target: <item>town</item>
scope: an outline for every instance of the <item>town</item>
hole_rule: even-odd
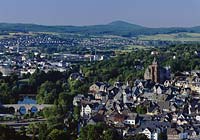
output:
[[[108,84],[110,83],[97,82],[90,86],[88,96],[78,95],[74,97],[73,104],[75,106],[81,106],[81,122],[84,124],[95,124],[102,121],[118,130],[125,137],[141,133],[147,136],[149,139],[154,140],[165,139],[165,137],[171,140],[180,139],[199,139],[199,127],[200,123],[199,108],[200,103],[199,94],[200,91],[199,86],[199,78],[200,71],[193,71],[174,74],[173,80],[169,80],[167,76],[163,84],[158,84],[164,75],[161,73],[161,69],[155,60],[147,69],[145,75],[144,80],[136,80],[133,87],[126,83],[117,82],[113,85]]]
[[[22,33],[10,33],[7,35],[3,35],[0,41],[0,51],[1,49],[0,58],[0,68],[3,76],[8,76],[13,72],[19,75],[28,74],[28,73],[33,74],[36,69],[38,68],[46,72],[50,70],[64,71],[65,69],[70,67],[71,64],[82,62],[97,61],[107,59],[115,55],[115,53],[112,49],[116,50],[123,46],[136,45],[134,44],[141,45],[145,45],[149,43],[142,41],[132,40],[127,38],[113,37],[85,37],[74,35],[67,34],[63,34],[35,33]]]
[[[85,84],[86,75],[82,70],[78,69],[76,70],[71,68],[79,64],[71,65],[62,65],[60,64],[54,65],[53,69],[47,69],[46,72],[41,62],[42,58],[34,57],[34,63],[28,62],[31,60],[15,61],[16,57],[11,54],[14,64],[16,65],[16,70],[30,68],[35,71],[31,72],[30,69],[24,74],[22,70],[19,76],[19,81],[15,81],[20,84],[27,84],[23,79],[27,77],[26,74],[34,75],[40,71],[45,71],[48,81],[36,88],[37,96],[33,91],[32,94],[25,93],[34,87],[34,84],[26,89],[22,90],[18,96],[23,97],[23,101],[13,104],[5,103],[1,105],[4,109],[1,110],[1,124],[6,124],[11,127],[15,128],[15,130],[21,132],[23,127],[25,127],[24,131],[29,128],[32,123],[40,125],[39,124],[49,121],[42,115],[40,115],[43,110],[53,107],[56,101],[51,99],[54,97],[57,98],[56,95],[50,95],[55,90],[52,82],[52,78],[60,77],[57,72],[62,73],[69,70],[73,70],[69,74],[67,82],[61,75],[63,84],[69,84],[70,90],[66,92],[75,92],[72,96],[68,93],[64,93],[65,97],[64,98],[59,95],[59,103],[63,102],[63,107],[67,105],[70,111],[66,112],[66,116],[60,121],[67,129],[71,129],[69,121],[69,114],[74,113],[74,118],[77,122],[78,128],[74,130],[81,140],[82,136],[82,130],[87,126],[94,126],[103,123],[117,132],[120,137],[125,139],[140,134],[151,140],[158,140],[167,139],[171,140],[186,139],[200,139],[200,131],[199,127],[200,123],[200,117],[199,113],[200,109],[200,100],[199,96],[200,92],[200,70],[185,71],[172,73],[170,66],[163,67],[160,63],[160,52],[153,50],[142,50],[143,53],[147,52],[152,59],[151,63],[147,67],[141,63],[137,64],[136,71],[144,71],[143,78],[137,78],[132,81],[116,81],[112,84],[107,81],[95,81],[87,87],[75,90]],[[14,72],[16,74],[18,73],[9,69],[4,64],[1,69],[2,75],[4,77],[12,77]],[[192,51],[196,48],[190,46],[191,55],[198,58],[198,51]],[[24,55],[15,51],[17,58]],[[39,73],[36,83],[42,80]],[[56,72],[53,77],[49,76],[54,70]],[[172,59],[176,60],[176,55],[175,57],[172,52]],[[29,133],[28,135],[33,137],[34,134]],[[32,99],[32,95],[34,100],[26,99],[27,97]],[[21,67],[19,67],[20,62],[23,62]],[[30,64],[23,65],[26,61]],[[63,60],[62,56],[59,60]],[[56,81],[56,85],[60,82]],[[64,104],[67,100],[68,104]],[[136,51],[133,53],[140,53]],[[30,116],[26,114],[33,114]],[[31,117],[35,114],[34,118]],[[35,54],[39,56],[40,54]]]

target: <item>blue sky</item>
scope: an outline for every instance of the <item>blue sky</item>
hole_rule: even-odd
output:
[[[48,25],[84,25],[105,24],[117,20],[122,20],[141,25],[149,27],[158,27],[181,26],[195,26],[200,25],[200,0],[0,0],[0,22],[19,23],[32,23]]]

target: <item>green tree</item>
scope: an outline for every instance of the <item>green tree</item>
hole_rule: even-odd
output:
[[[39,133],[39,140],[46,140],[46,138],[48,134],[48,128],[46,123],[43,123],[38,125]]]
[[[65,133],[63,130],[53,129],[49,134],[48,133],[47,140],[63,140],[70,139],[68,135],[67,137],[66,131]]]
[[[161,140],[167,140],[167,134],[163,132],[161,132],[160,134],[159,132],[158,139]]]
[[[136,112],[139,114],[146,114],[147,112],[147,108],[144,106],[137,106],[136,108]]]
[[[50,104],[54,103],[54,100],[57,99],[58,94],[57,92],[56,85],[54,83],[47,81],[41,85],[39,89],[38,93],[36,97],[38,103],[40,104],[47,103],[45,104]]]
[[[59,104],[63,105],[67,107],[68,107],[72,104],[73,98],[73,96],[68,93],[64,92],[63,92],[59,94],[59,96],[58,100]]]
[[[124,139],[126,140],[149,140],[147,136],[143,134],[135,134],[137,135],[127,137],[127,138]]]
[[[36,140],[36,135],[38,132],[38,128],[36,124],[35,123],[31,123],[31,125],[30,123],[27,129],[27,133],[32,135],[31,138],[31,140]]]
[[[117,132],[117,131],[112,129],[108,129],[104,131],[103,134],[103,140],[120,140],[121,138]]]
[[[77,121],[79,121],[80,115],[80,107],[76,106],[74,108],[74,119]]]
[[[21,126],[19,132],[20,135],[25,136],[26,136],[26,130],[25,126]]]

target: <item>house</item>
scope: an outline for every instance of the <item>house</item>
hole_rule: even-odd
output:
[[[124,124],[131,125],[135,125],[140,123],[138,116],[138,114],[136,113],[128,113],[128,115],[124,121]]]
[[[147,136],[148,139],[153,140],[158,140],[158,136],[160,132],[160,130],[156,128],[155,129],[149,128],[148,127],[144,129],[141,133]]]
[[[106,93],[102,91],[99,92],[94,95],[95,96],[95,100],[102,100],[104,95],[105,97],[106,95]]]
[[[196,121],[200,122],[200,115],[196,115],[195,120],[196,118]]]
[[[164,86],[167,87],[171,86],[171,84],[172,84],[170,80],[166,80],[164,83]]]
[[[198,132],[192,127],[191,126],[190,130],[186,130],[187,135],[188,133],[187,138],[190,139],[199,139]]]
[[[82,116],[80,117],[89,118],[90,117],[92,113],[92,109],[91,105],[87,104],[88,105],[82,105],[80,115]]]
[[[151,103],[147,108],[147,114],[150,115],[156,115],[160,112],[159,107],[157,104],[153,103]]]
[[[141,133],[142,131],[142,133],[147,135],[150,138],[148,139],[157,140],[158,138],[158,136],[161,132],[166,133],[167,129],[167,128],[171,127],[171,124],[168,122],[163,122],[155,120],[155,118],[154,116],[154,120],[148,120],[144,118],[142,119],[141,124],[139,127],[139,128],[136,129],[136,133]]]
[[[170,102],[168,101],[161,101],[157,102],[157,103],[159,107],[160,111],[169,112],[170,110]]]
[[[72,80],[76,80],[83,81],[84,79],[84,77],[79,73],[74,73],[70,74],[70,75],[69,79]]]
[[[125,116],[116,112],[114,112],[114,114],[109,117],[108,120],[114,124],[116,125],[117,124],[123,124],[124,120],[125,120]]]
[[[97,114],[89,119],[87,124],[95,125],[96,124],[99,122],[103,122],[104,120],[104,119],[103,115],[102,115],[98,113]]]
[[[108,100],[107,101],[105,105],[105,108],[108,110],[114,109],[114,101],[110,99]]]
[[[154,88],[154,93],[161,94],[163,93],[163,87],[162,87],[159,85],[155,85]]]
[[[11,67],[11,65],[10,67],[7,63],[6,65],[1,65],[0,67],[0,71],[2,74],[2,76],[10,76],[12,72],[13,73],[14,72]]]
[[[167,131],[167,136],[168,140],[181,140],[179,136],[180,131],[176,130],[178,129],[172,128],[168,128]]]
[[[122,94],[123,96],[123,102],[124,104],[133,102],[132,99],[131,92],[127,90],[123,90]]]
[[[178,110],[178,106],[174,103],[171,105],[170,106],[170,111],[174,112]]]
[[[188,133],[183,131],[184,132],[179,133],[179,137],[181,140],[189,138],[188,137]]]
[[[142,133],[147,136],[148,139],[151,139],[151,134],[152,134],[150,129],[148,128],[144,129],[141,133]]]
[[[119,89],[117,87],[111,86],[107,88],[108,97],[111,98],[112,98],[118,93]]]
[[[191,90],[195,92],[200,93],[200,83],[198,82],[194,82],[190,84],[190,86]]]
[[[116,101],[121,102],[122,100],[122,95],[123,91],[121,89],[114,97],[114,101],[115,101],[118,102]]]
[[[82,99],[83,100],[84,99],[84,95],[78,94],[78,95],[74,97],[73,101],[73,105],[76,106],[78,106]]]
[[[133,101],[136,101],[137,99],[137,97],[141,96],[139,95],[143,93],[142,89],[138,87],[137,88],[136,86],[132,88],[132,95]]]
[[[94,94],[100,92],[98,91],[102,91],[106,92],[107,90],[107,86],[108,88],[107,84],[106,84],[102,82],[98,82],[94,83],[94,84],[90,86],[89,91],[89,92]]]

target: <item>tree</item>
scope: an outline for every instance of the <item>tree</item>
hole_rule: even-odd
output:
[[[29,125],[27,131],[27,133],[32,134],[31,140],[36,140],[36,135],[38,131],[38,128],[36,124],[32,123],[30,124]]]
[[[86,140],[84,139],[91,140],[114,140],[112,139],[116,140],[120,140],[121,138],[117,132],[117,131],[114,130],[109,128],[105,124],[101,123],[99,123],[95,125],[88,125],[83,128],[81,128],[80,137],[79,135],[79,140]]]
[[[137,134],[133,137],[135,137],[135,140],[149,140],[146,135],[142,134]]]
[[[147,108],[144,106],[137,106],[136,108],[136,112],[139,114],[143,114],[147,113]]]
[[[47,127],[50,129],[64,129],[64,118],[65,114],[61,105],[54,105],[53,107],[47,108],[44,109],[43,112],[44,115],[47,120]]]
[[[56,85],[54,83],[47,81],[41,85],[38,92],[36,99],[37,99],[38,103],[43,104],[43,103],[50,104],[54,103],[54,100],[57,99],[58,94],[56,89]]]
[[[127,137],[127,138],[124,139],[126,140],[149,140],[147,136],[143,134],[135,134],[137,135]]]
[[[40,124],[38,125],[39,133],[39,140],[46,140],[47,134],[48,136],[48,131],[47,124],[45,123]]]
[[[71,104],[72,106],[73,96],[68,93],[64,92],[63,92],[59,94],[58,102],[62,105],[64,105],[68,108]]]
[[[162,132],[158,135],[158,139],[161,140],[167,140],[167,134],[163,132]]]
[[[54,129],[48,134],[47,139],[48,140],[62,140],[71,139],[67,136],[66,132],[65,132],[62,130]]]
[[[74,119],[77,121],[79,121],[80,115],[80,107],[76,106],[74,108]]]
[[[20,135],[25,136],[26,136],[26,130],[25,126],[21,126],[19,132]]]
[[[111,129],[107,129],[109,130],[105,130],[103,134],[103,140],[120,140],[121,138],[117,132],[118,131]]]

